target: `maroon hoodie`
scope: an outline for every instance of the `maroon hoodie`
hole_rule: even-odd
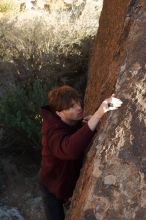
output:
[[[82,166],[83,153],[85,149],[89,144],[94,134],[94,132],[90,130],[87,123],[83,125],[81,121],[76,124],[75,126],[71,126],[63,122],[57,114],[53,113],[49,110],[49,106],[45,106],[41,108],[42,124],[42,158],[41,167],[39,173],[40,178],[42,183],[47,187],[49,191],[56,195],[57,198],[63,199],[67,199],[72,196],[73,191],[75,187],[76,182],[79,176],[81,166]]]

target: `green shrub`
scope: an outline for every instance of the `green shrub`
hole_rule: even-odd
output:
[[[21,146],[36,147],[40,147],[40,119],[39,110],[40,106],[46,103],[47,103],[47,85],[43,82],[40,80],[35,80],[32,86],[23,87],[21,84],[21,86],[17,85],[14,89],[9,89],[6,94],[5,97],[1,97],[0,100],[0,117],[1,127],[2,127],[7,130],[8,134],[14,133],[13,140],[14,143]]]

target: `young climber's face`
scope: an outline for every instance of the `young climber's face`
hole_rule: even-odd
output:
[[[68,123],[69,124],[73,124],[82,119],[83,117],[83,110],[80,102],[77,102],[73,100],[72,103],[71,107],[69,109],[63,110],[60,112],[58,114],[64,122]]]
[[[79,120],[83,118],[83,110],[81,106],[81,103],[80,102],[72,101],[72,104],[70,108],[66,110],[63,110],[65,117],[72,120]]]

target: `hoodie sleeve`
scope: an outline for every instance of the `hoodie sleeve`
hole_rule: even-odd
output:
[[[47,139],[47,147],[50,153],[54,155],[56,157],[63,160],[74,160],[80,158],[81,155],[85,149],[89,144],[95,132],[91,131],[87,123],[79,129],[74,133],[71,135],[69,135],[67,131],[66,131],[62,128],[58,128],[50,129],[50,132],[48,132]]]

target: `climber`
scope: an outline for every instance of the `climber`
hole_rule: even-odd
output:
[[[48,220],[62,220],[65,218],[64,209],[64,203],[71,197],[76,184],[76,182],[79,176],[83,158],[83,154],[86,148],[90,143],[95,133],[97,125],[100,120],[105,113],[111,110],[114,110],[121,106],[122,102],[118,99],[114,97],[111,97],[103,101],[99,108],[93,115],[89,117],[83,118],[83,110],[81,102],[81,98],[78,92],[70,86],[65,85],[51,90],[48,94],[48,106],[41,107],[42,125],[42,157],[41,166],[39,171],[39,175],[40,183],[43,194],[43,199],[46,210]]]

